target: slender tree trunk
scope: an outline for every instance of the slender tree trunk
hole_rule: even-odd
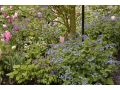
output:
[[[70,6],[70,28],[69,32],[70,30],[69,34],[70,32],[70,37],[73,38],[75,38],[76,34],[76,17],[75,6]]]
[[[76,36],[76,12],[75,7],[77,6],[73,5],[68,5],[70,6],[55,6],[54,8],[57,12],[58,16],[60,16],[63,20],[65,27],[66,25],[67,32],[65,33],[65,37],[69,39],[69,38],[72,39],[70,38],[74,39]]]

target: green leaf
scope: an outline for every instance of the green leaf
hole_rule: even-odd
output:
[[[106,84],[113,85],[114,85],[113,79],[112,78],[108,78],[106,81]]]
[[[14,65],[13,68],[15,69],[20,67],[20,65]]]

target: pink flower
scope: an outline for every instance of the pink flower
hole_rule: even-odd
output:
[[[18,17],[18,13],[16,11],[13,16],[12,15],[13,19],[16,19]]]
[[[64,41],[64,37],[60,36],[60,41],[63,45]]]
[[[7,31],[3,34],[4,36],[4,40],[7,44],[10,40],[12,35],[11,34],[9,31]]]
[[[9,17],[7,18],[8,22],[8,23],[12,23],[13,21],[13,17]]]
[[[4,8],[2,7],[1,6],[0,11],[4,11]]]

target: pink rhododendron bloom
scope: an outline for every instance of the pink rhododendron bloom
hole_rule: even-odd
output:
[[[60,36],[60,41],[63,45],[64,41],[64,37]]]
[[[7,44],[10,40],[12,35],[11,34],[9,31],[7,31],[3,34],[4,36],[4,40]]]
[[[13,23],[13,17],[9,17],[7,18],[8,22],[9,23]]]

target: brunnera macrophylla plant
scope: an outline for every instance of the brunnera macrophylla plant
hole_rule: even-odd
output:
[[[30,62],[31,60],[28,61],[21,65],[14,65],[13,69],[14,67],[14,70],[13,71],[7,74],[11,79],[15,79],[18,84],[43,84],[41,85],[46,84],[60,84],[64,83],[61,81],[63,80],[59,78],[62,72],[64,72],[62,68],[61,70],[61,66],[57,65],[58,64],[52,63],[50,62],[49,58],[45,59],[40,58],[35,60],[31,62]]]
[[[83,35],[84,42],[81,42],[80,39],[73,40],[71,41],[65,41],[64,44],[57,44],[49,50],[48,54],[52,56],[52,57],[51,61],[57,63],[61,65],[65,71],[60,77],[63,81],[63,84],[114,84],[112,79],[112,75],[115,70],[117,69],[116,66],[117,63],[115,63],[116,61],[116,57],[113,56],[114,52],[116,52],[115,44],[111,42],[109,42],[109,43],[105,40],[103,35],[98,35],[100,36],[96,39],[92,39],[86,35]]]
[[[8,84],[113,84],[112,78],[112,73],[116,68],[114,61],[115,57],[113,57],[113,52],[117,52],[112,41],[115,41],[115,39],[112,40],[111,36],[113,32],[115,36],[118,34],[113,31],[110,35],[111,29],[117,29],[113,27],[117,18],[113,15],[110,17],[112,25],[110,24],[107,28],[108,23],[102,24],[100,23],[101,27],[93,27],[93,29],[88,28],[87,34],[82,36],[84,42],[80,42],[80,38],[67,40],[66,41],[65,33],[68,32],[72,34],[76,32],[76,24],[74,28],[72,21],[75,23],[77,22],[74,19],[76,15],[74,13],[76,6],[70,7],[72,6],[55,6],[51,7],[47,6],[0,6],[0,30],[1,35],[0,48],[0,83],[5,84],[4,82],[7,78]],[[104,33],[99,35],[100,31],[104,31]],[[70,30],[74,30],[73,33],[68,29],[71,27]],[[106,39],[106,37],[110,37],[110,40]],[[97,23],[93,25],[98,26]],[[62,11],[63,13],[58,12]],[[73,19],[72,14],[74,17]]]

